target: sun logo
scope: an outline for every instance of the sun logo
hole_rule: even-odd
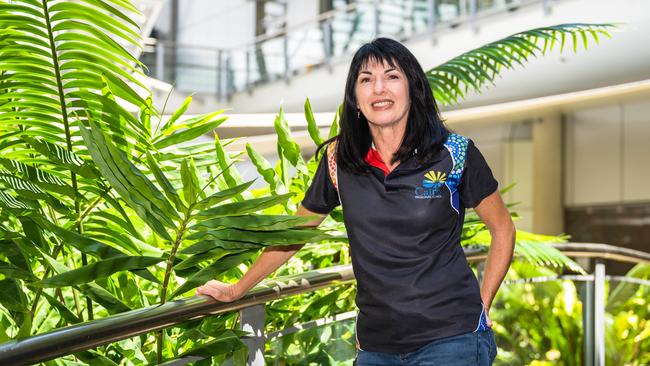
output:
[[[447,177],[446,173],[442,172],[430,171],[429,172],[425,174],[425,178],[431,182],[434,183],[440,183],[445,182]]]

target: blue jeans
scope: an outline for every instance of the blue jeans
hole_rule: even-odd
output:
[[[473,332],[435,340],[412,352],[401,354],[374,352],[358,350],[357,357],[353,364],[357,366],[431,366],[435,365],[454,366],[491,366],[496,356],[497,351],[494,334],[490,328],[484,331]]]

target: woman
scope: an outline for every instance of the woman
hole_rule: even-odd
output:
[[[515,235],[514,226],[497,190],[497,183],[480,152],[471,141],[446,129],[442,122],[425,74],[414,56],[401,43],[385,38],[378,38],[360,48],[353,57],[346,82],[340,134],[326,143],[328,152],[322,159],[297,215],[318,215],[311,225],[317,226],[335,206],[342,205],[357,285],[357,365],[490,365],[497,354],[489,316],[490,305],[507,271],[512,257]],[[197,293],[211,296],[220,301],[232,301],[239,298],[290,258],[302,245],[289,247],[268,247],[239,282],[233,285],[212,281],[197,289]],[[489,228],[492,238],[481,289],[459,245],[466,206],[473,208]]]

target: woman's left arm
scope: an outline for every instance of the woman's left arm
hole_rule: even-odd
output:
[[[508,270],[512,259],[515,243],[516,231],[510,215],[498,191],[498,190],[482,200],[474,209],[490,231],[491,237],[491,243],[486,261],[481,289],[481,297],[488,315],[488,326],[491,327],[492,323],[489,317],[489,310],[492,302]]]

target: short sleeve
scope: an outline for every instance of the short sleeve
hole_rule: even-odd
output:
[[[472,140],[470,140],[467,147],[466,162],[465,167],[458,190],[459,190],[461,203],[464,207],[473,208],[477,206],[482,200],[497,190],[498,184],[493,175],[491,170],[482,154],[474,144]]]
[[[329,174],[327,154],[323,154],[313,178],[312,182],[306,193],[301,205],[314,213],[327,214],[340,204],[338,193],[331,180]]]

